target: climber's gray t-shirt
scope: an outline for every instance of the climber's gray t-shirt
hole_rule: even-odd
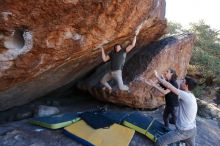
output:
[[[111,59],[111,71],[122,70],[125,62],[126,56],[126,51],[123,49],[122,49],[118,52],[112,51],[109,55]]]
[[[188,130],[192,129],[196,127],[196,120],[197,108],[197,104],[195,96],[190,92],[186,92],[181,90],[179,90],[179,107],[177,109],[177,118],[176,125],[178,129],[183,130]]]

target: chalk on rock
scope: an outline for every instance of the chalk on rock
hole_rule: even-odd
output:
[[[44,117],[54,115],[59,113],[59,109],[56,107],[41,105],[40,105],[37,112],[36,116],[39,117]]]

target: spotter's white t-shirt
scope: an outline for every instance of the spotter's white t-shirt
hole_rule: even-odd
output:
[[[183,130],[188,130],[192,129],[196,127],[196,120],[197,108],[198,110],[196,99],[194,95],[190,92],[186,92],[186,91],[179,90],[179,107],[177,109],[177,118],[176,125],[178,129]]]

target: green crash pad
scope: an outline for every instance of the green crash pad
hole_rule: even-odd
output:
[[[147,129],[153,120],[153,118],[152,117],[148,117],[138,112],[134,112],[136,113],[133,113],[128,116],[124,119],[123,125],[127,126],[127,127],[131,128],[140,133],[145,135],[147,131]]]
[[[78,113],[68,113],[66,114],[57,115],[46,117],[40,117],[34,118],[29,121],[31,124],[38,125],[42,127],[48,128],[51,129],[57,129],[65,127],[80,120],[80,119],[77,114]]]
[[[146,136],[151,140],[154,142],[156,142],[157,138],[158,138],[166,133],[170,131],[170,130],[167,131],[166,132],[163,124],[157,120],[152,118],[153,117],[145,116],[144,114],[137,112],[130,114],[129,116],[124,119],[123,125],[124,125]],[[167,146],[173,146],[178,144],[170,144]]]

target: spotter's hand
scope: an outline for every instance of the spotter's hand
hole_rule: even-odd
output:
[[[160,78],[157,71],[155,70],[154,69],[154,73],[156,77],[156,78]]]

